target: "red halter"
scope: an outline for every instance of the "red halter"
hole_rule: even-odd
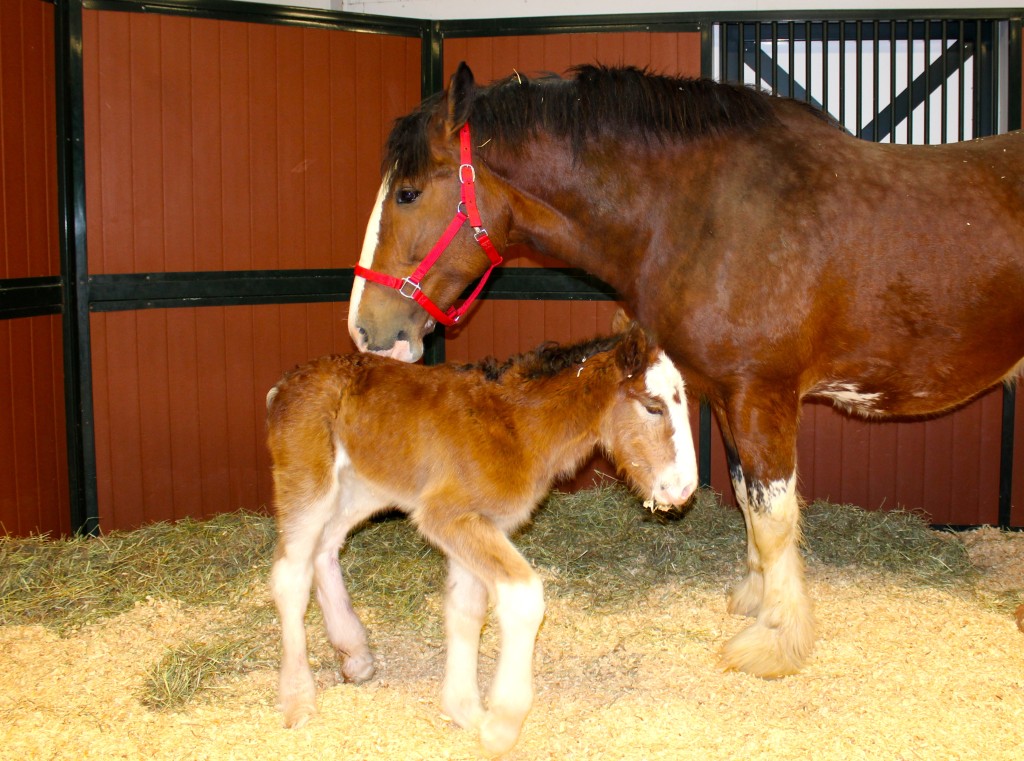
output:
[[[469,126],[467,121],[460,130],[460,144],[461,162],[458,171],[461,188],[461,201],[457,207],[456,214],[442,235],[416,269],[413,274],[405,278],[399,278],[359,266],[355,266],[355,275],[398,290],[401,295],[417,302],[439,323],[448,326],[455,325],[480,293],[493,269],[503,261],[482,225],[475,195],[475,170],[473,166]],[[491,263],[473,291],[458,309],[453,306],[443,312],[421,289],[419,284],[468,219],[474,237]]]

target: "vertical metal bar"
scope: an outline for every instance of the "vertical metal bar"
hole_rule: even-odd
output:
[[[929,145],[932,141],[931,138],[932,110],[931,105],[932,95],[931,68],[930,64],[932,39],[931,33],[932,23],[930,20],[924,20],[924,65],[925,87],[924,114],[924,143]],[[908,122],[908,129],[912,126],[912,122]]]
[[[59,240],[64,307],[62,325],[70,522],[71,528],[76,533],[92,535],[99,533],[99,522],[92,382],[88,266],[86,251],[85,161],[82,33],[82,0],[67,0],[56,5],[54,26],[55,44]]]
[[[914,122],[913,118],[914,106],[914,64],[915,46],[914,21],[909,21],[907,25],[907,115],[907,144],[914,143]],[[928,55],[926,50],[924,66],[926,74],[928,70]],[[925,129],[927,134],[927,118]]]
[[[872,26],[872,51],[873,55],[872,68],[872,131],[871,138],[873,142],[878,142],[881,136],[879,126],[880,104],[880,80],[881,76],[879,59],[880,43],[880,22],[870,22]]]
[[[826,111],[832,113],[830,106],[830,91],[829,62],[831,27],[831,22],[825,21],[822,25],[822,74],[823,92],[822,103]]]
[[[964,74],[964,70],[967,66],[968,54],[967,41],[963,36],[968,32],[964,25],[964,19],[958,21],[959,33],[957,36],[959,39],[959,68],[956,73],[956,77],[959,84],[959,92],[956,93],[956,115],[957,119],[956,130],[956,140],[964,140],[964,105],[965,101],[964,88],[965,83]]]
[[[776,95],[780,94],[778,85],[779,81],[778,33],[778,22],[772,21],[770,26],[771,32],[771,65],[770,69],[771,77],[771,92]]]
[[[805,66],[805,101],[810,102],[813,100],[812,91],[812,35],[812,22],[806,22],[804,32],[805,41],[804,42]]]
[[[839,118],[840,122],[846,125],[846,22],[840,20],[839,25],[839,94],[840,98],[839,111]],[[852,130],[854,134],[859,134],[859,128]]]
[[[754,23],[754,38],[753,43],[754,49],[753,53],[754,63],[754,83],[756,88],[760,90],[762,88],[761,63],[761,37],[762,31],[760,22]]]
[[[855,63],[856,69],[855,73],[856,89],[855,97],[856,107],[855,111],[856,125],[856,133],[862,137],[861,133],[863,108],[863,35],[862,22],[858,20],[855,24]]]
[[[949,96],[948,89],[948,82],[949,78],[948,63],[949,33],[947,20],[942,20],[940,29],[942,50],[941,54],[942,64],[941,109],[940,141],[944,144],[948,141],[948,120],[949,116],[948,101]]]
[[[897,25],[896,21],[889,21],[889,60],[890,98],[890,105],[889,110],[890,114],[889,139],[889,143],[894,143],[896,139],[897,114],[896,105],[897,95],[896,86],[896,43],[897,39],[896,34]],[[909,94],[909,83],[908,81],[908,96]]]
[[[1012,521],[1012,496],[1014,453],[1016,444],[1015,437],[1015,418],[1017,386],[1004,384],[1002,401],[998,517],[998,525],[1003,528],[1010,528]],[[1022,70],[1022,19],[1018,17],[1009,21],[1007,44],[1008,69],[1007,73],[1007,130],[1021,129],[1022,124],[1022,81],[1024,77]]]
[[[711,455],[712,421],[711,408],[707,401],[701,400],[699,407],[698,430],[698,482],[701,487],[709,487],[711,483]]]
[[[431,21],[421,39],[421,97],[426,97],[444,89],[444,71],[443,34],[438,21]],[[433,331],[424,337],[424,347],[423,360],[426,365],[442,364],[446,358],[446,334],[444,325],[437,324]]]

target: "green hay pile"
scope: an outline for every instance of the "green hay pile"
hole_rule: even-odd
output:
[[[186,606],[224,606],[233,614],[226,623],[172,649],[149,669],[143,702],[157,709],[179,708],[220,677],[265,666],[276,667],[277,647],[276,615],[265,589],[276,537],[272,518],[238,511],[203,522],[186,520],[101,537],[64,540],[0,538],[0,625],[39,624],[64,632],[127,611],[149,598],[176,600]],[[690,510],[677,521],[651,515],[625,487],[612,482],[574,495],[554,491],[537,513],[533,524],[514,538],[521,551],[544,575],[547,595],[571,598],[577,606],[617,611],[637,602],[658,585],[682,583],[722,591],[742,575],[745,550],[743,522],[738,510],[723,508],[713,492],[699,492]],[[898,581],[944,587],[969,586],[973,571],[963,544],[932,532],[918,515],[898,512],[880,513],[816,502],[804,510],[804,543],[809,562],[881,572]],[[408,521],[388,518],[367,524],[352,537],[342,556],[342,567],[354,602],[371,628],[383,626],[440,639],[445,565],[442,555],[425,544]],[[317,611],[307,621],[311,632],[320,627]]]

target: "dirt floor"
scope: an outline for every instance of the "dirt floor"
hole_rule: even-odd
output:
[[[536,666],[537,702],[509,759],[906,759],[1017,759],[1024,749],[1024,636],[1004,606],[991,604],[1004,590],[1024,590],[1024,537],[986,529],[963,536],[975,564],[985,572],[980,595],[901,584],[880,573],[853,572],[810,562],[808,586],[815,601],[820,634],[811,661],[799,675],[772,682],[716,669],[718,646],[746,624],[725,612],[726,577],[719,592],[697,591],[682,578],[645,590],[629,611],[599,612],[564,595],[551,600],[539,639]],[[187,608],[172,602],[150,600],[119,616],[78,629],[63,637],[40,626],[0,626],[0,757],[10,759],[477,759],[475,737],[444,721],[437,706],[444,654],[439,624],[418,637],[397,637],[374,627],[372,612],[365,615],[379,660],[377,678],[363,686],[331,685],[331,663],[320,663],[322,713],[302,730],[284,731],[275,704],[276,674],[272,663],[221,683],[181,711],[154,711],[139,702],[145,670],[170,647],[233,615],[226,607]],[[314,657],[328,660],[319,626],[310,626]],[[496,641],[487,631],[481,668],[492,668]],[[425,602],[439,614],[440,593]],[[266,596],[265,584],[251,593]]]

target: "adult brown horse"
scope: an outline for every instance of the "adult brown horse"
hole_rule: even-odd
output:
[[[487,264],[480,250],[521,243],[587,270],[616,289],[681,370],[690,389],[710,401],[723,433],[734,488],[747,524],[748,573],[730,595],[729,610],[757,618],[723,647],[723,666],[773,678],[798,671],[813,647],[813,615],[804,588],[796,490],[796,438],[802,399],[827,398],[844,410],[876,418],[941,414],[1020,372],[1024,355],[1024,134],[1016,133],[954,145],[916,147],[874,144],[854,138],[805,104],[722,83],[657,76],[632,68],[579,67],[569,79],[551,77],[530,81],[518,75],[481,89],[461,64],[445,94],[428,99],[415,112],[397,122],[387,143],[381,200],[369,224],[359,274],[374,282],[354,290],[349,328],[359,348],[415,361],[435,320],[450,321],[461,315],[449,306]],[[457,206],[460,211],[435,249],[427,253]],[[468,215],[477,235],[457,232]]]

